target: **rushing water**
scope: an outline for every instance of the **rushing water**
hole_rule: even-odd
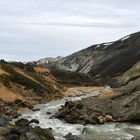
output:
[[[69,133],[71,132],[74,135],[78,135],[84,140],[132,140],[130,139],[134,136],[140,135],[140,126],[138,125],[122,123],[110,123],[102,125],[86,125],[86,126],[75,124],[69,124],[57,119],[53,118],[49,119],[53,114],[55,114],[60,107],[65,104],[66,99],[69,100],[75,101],[78,100],[92,96],[97,96],[101,93],[97,92],[96,92],[88,94],[79,96],[80,97],[71,97],[65,98],[58,100],[49,102],[48,104],[38,105],[35,107],[41,109],[40,111],[34,112],[29,112],[22,115],[22,118],[31,119],[36,119],[40,121],[40,127],[45,128],[51,128],[53,129],[53,133],[56,139],[57,140],[65,140],[64,136]],[[51,115],[47,114],[47,112],[51,112]],[[84,133],[82,134],[83,129],[84,129]]]

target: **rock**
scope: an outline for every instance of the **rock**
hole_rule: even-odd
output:
[[[54,129],[51,128],[47,128],[52,131]]]
[[[98,118],[100,124],[104,124],[106,121],[104,117],[100,116]]]
[[[6,139],[2,136],[0,136],[0,140],[4,140]]]
[[[91,128],[85,127],[84,127],[81,133],[82,135],[87,134],[91,134],[90,129]]]
[[[8,140],[18,140],[18,135],[14,134],[10,134],[6,137],[7,139]]]
[[[78,103],[76,106],[77,109],[82,109],[84,105],[82,103]]]
[[[106,122],[113,122],[114,120],[112,116],[108,115],[105,116]]]
[[[100,120],[97,118],[101,115],[98,113],[93,113],[90,117],[92,120],[96,121]]]
[[[33,123],[39,124],[40,122],[38,120],[34,119],[33,118],[30,122],[30,124]]]
[[[15,134],[19,136],[20,135],[26,134],[26,133],[29,129],[29,127],[27,126],[21,126],[23,127],[19,127],[13,128],[10,132],[11,134]]]
[[[65,136],[63,137],[67,139],[65,140],[80,140],[82,139],[75,135],[72,135],[72,133],[70,133]]]
[[[55,140],[55,139],[51,131],[52,130],[47,129],[43,129],[39,127],[33,127],[35,128],[31,128],[30,132],[27,137],[28,137],[28,139],[34,138],[34,140]]]
[[[18,126],[27,126],[32,123],[40,124],[39,123],[39,121],[35,119],[33,119],[30,121],[26,119],[23,119],[23,118],[15,122],[15,125]]]
[[[34,109],[34,106],[30,105],[27,107],[32,110]]]
[[[136,137],[134,137],[130,140],[140,140],[140,136]]]
[[[37,112],[35,111],[40,111],[40,109],[32,109],[32,111]]]
[[[0,127],[6,127],[9,123],[9,122],[6,118],[2,117],[1,119],[0,117]]]
[[[21,115],[22,114],[18,113],[16,114],[11,118],[15,119],[21,116]]]
[[[19,104],[23,102],[22,100],[18,99],[17,98],[14,102],[14,104]]]
[[[27,139],[27,135],[25,133],[24,135],[20,135],[18,140],[28,140],[30,139]],[[34,140],[35,139],[31,139],[29,140]]]
[[[55,115],[56,118],[63,119],[64,118],[66,113],[65,110],[64,110],[57,112]]]
[[[4,102],[1,98],[0,100],[0,107],[3,107],[5,103]]]
[[[75,105],[76,104],[72,101],[69,101],[65,102],[65,107],[69,109],[73,108]]]
[[[85,120],[85,124],[97,124],[98,122],[94,120],[93,120],[90,118],[86,118]]]
[[[18,126],[24,126],[29,125],[30,121],[26,119],[23,119],[23,118],[15,122],[15,125]]]
[[[51,112],[47,112],[48,115],[51,115]]]
[[[84,120],[88,118],[88,115],[83,115],[79,116],[79,118],[80,120]]]

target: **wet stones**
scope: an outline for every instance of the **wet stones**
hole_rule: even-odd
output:
[[[37,108],[33,108],[32,111],[37,112],[35,111],[39,111],[41,110]]]
[[[78,123],[81,124],[85,125],[88,124],[103,124],[107,122],[111,122],[114,121],[113,117],[110,115],[105,114],[101,109],[97,109],[85,108],[84,104],[80,102],[66,101],[65,105],[60,109],[59,110],[55,115],[54,117],[61,119],[69,123],[74,124]]]
[[[19,104],[23,102],[22,100],[18,99],[17,98],[14,102],[14,104]]]
[[[30,124],[33,123],[39,124],[40,122],[38,120],[34,119],[33,118],[30,122]]]
[[[134,137],[130,140],[140,140],[140,136],[136,137]]]
[[[26,134],[27,131],[28,133],[29,127],[27,126],[23,126],[21,127],[17,127],[13,128],[10,132],[12,134],[21,135],[22,134]]]
[[[72,135],[72,133],[69,133],[65,136],[63,137],[67,139],[65,140],[82,140],[82,139],[75,135]]]
[[[106,115],[105,118],[106,122],[111,122],[115,121],[111,115]]]
[[[33,127],[29,124],[34,123],[39,124],[39,121],[35,119],[33,119],[30,121],[26,119],[20,119],[14,123],[16,124],[14,125],[12,125],[8,122],[10,121],[14,118],[18,118],[20,115],[17,111],[18,109],[23,108],[28,108],[32,110],[34,109],[34,106],[31,105],[19,99],[17,99],[13,102],[4,102],[1,98],[0,100],[0,140],[55,140],[55,139],[50,129],[43,129],[39,127],[31,128]],[[40,109],[37,109],[33,111],[37,111]]]
[[[15,125],[18,126],[27,126],[32,123],[40,124],[39,123],[39,121],[35,119],[33,119],[30,121],[26,119],[23,119],[23,118],[15,122]]]
[[[47,112],[46,114],[51,115],[52,113],[51,112]]]
[[[72,109],[75,105],[75,103],[71,101],[67,101],[65,104],[65,107],[69,109]]]
[[[77,109],[82,109],[84,105],[82,103],[78,103],[76,106]]]
[[[3,117],[1,117],[0,120],[0,127],[6,127],[8,125],[9,121],[9,120]]]
[[[4,106],[4,102],[1,98],[0,101],[0,107]]]
[[[18,140],[18,135],[14,134],[10,134],[5,138],[8,140]]]
[[[18,126],[24,126],[29,125],[29,123],[30,121],[26,119],[23,119],[23,118],[15,122],[15,125]]]
[[[29,140],[31,140],[31,138],[34,138],[36,140],[55,140],[55,139],[50,129],[43,129],[37,126],[33,128],[31,128],[30,132],[29,132],[27,137],[28,137]]]

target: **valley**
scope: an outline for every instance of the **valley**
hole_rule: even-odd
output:
[[[140,45],[140,31],[126,36],[116,41],[107,43],[97,44],[65,57],[49,58],[42,59],[36,62],[30,62],[26,63],[18,62],[7,62],[3,60],[0,61],[0,140],[29,140],[33,139],[38,140],[104,140],[139,140],[140,134],[140,129],[139,125],[140,121],[140,53],[139,49]]]

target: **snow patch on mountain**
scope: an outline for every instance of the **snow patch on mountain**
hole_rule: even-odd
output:
[[[106,47],[102,48],[105,49],[109,47],[109,46],[113,44],[113,42],[110,42],[102,44]]]
[[[58,61],[64,57],[59,56],[57,57],[50,57],[41,59],[36,62],[37,65],[43,65],[53,62]]]
[[[126,36],[120,40],[124,41],[128,39],[129,37],[130,39],[130,35]]]
[[[96,49],[102,46],[99,44],[94,48]]]

